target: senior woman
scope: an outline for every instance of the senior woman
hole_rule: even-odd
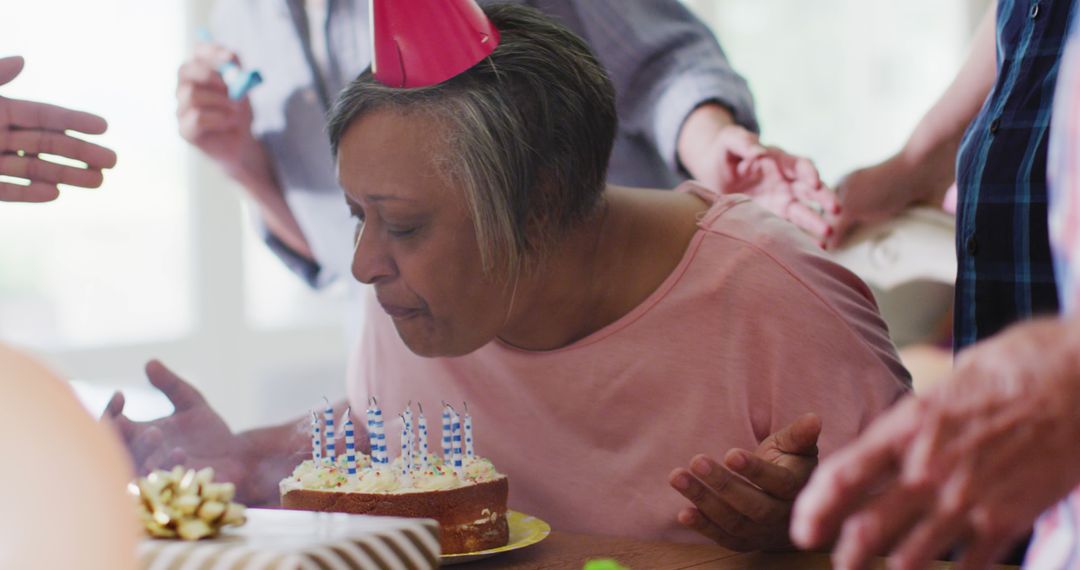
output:
[[[368,71],[344,89],[331,113],[328,128],[346,201],[358,221],[352,273],[371,288],[369,313],[350,371],[349,394],[355,410],[375,395],[386,410],[400,409],[409,402],[467,401],[476,425],[476,445],[512,482],[510,506],[545,519],[560,530],[660,539],[695,540],[693,529],[728,546],[746,549],[785,546],[791,501],[816,461],[817,443],[825,453],[852,439],[872,418],[908,390],[909,383],[867,289],[854,275],[821,257],[817,247],[790,224],[765,212],[744,197],[720,196],[691,182],[670,193],[605,185],[605,171],[617,126],[612,83],[582,40],[534,10],[510,5],[484,9],[502,36],[494,53],[466,71],[437,85],[408,89],[384,86]],[[234,436],[192,388],[155,363],[147,369],[152,381],[179,402],[177,414],[152,425],[117,419],[141,466],[181,458],[228,468],[247,497],[271,497],[275,482],[291,467],[288,453],[305,449],[303,420]],[[693,473],[676,468],[701,451],[715,457],[732,449],[720,465],[707,457],[694,458]]]
[[[502,5],[486,10],[502,37],[493,54],[467,71],[438,85],[413,89],[388,88],[367,71],[343,91],[332,111],[328,127],[342,185],[358,226],[352,270],[358,280],[373,285],[365,326],[350,374],[350,400],[357,406],[373,395],[390,411],[411,401],[467,401],[477,426],[477,446],[512,480],[511,505],[571,531],[685,540],[693,536],[677,524],[675,515],[686,502],[664,484],[671,469],[699,452],[721,453],[733,447],[752,448],[808,411],[822,419],[821,445],[825,453],[855,436],[871,418],[905,392],[908,380],[865,286],[852,274],[825,260],[795,228],[740,197],[723,197],[692,183],[670,193],[605,185],[605,172],[616,126],[613,86],[585,44],[566,29],[532,10]],[[691,512],[678,518],[723,541],[725,534],[746,534],[730,544],[751,549],[786,542],[786,507],[737,513],[741,494],[723,501],[681,472],[671,480],[721,522]],[[721,474],[722,467],[702,458],[694,464]],[[794,454],[813,454],[813,435]],[[775,478],[803,476],[771,470]]]

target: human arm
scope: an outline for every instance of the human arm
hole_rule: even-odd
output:
[[[671,0],[652,0],[631,3],[606,1],[573,2],[587,39],[610,74],[618,94],[617,107],[622,131],[647,140],[673,172],[684,170],[693,178],[709,186],[728,193],[746,193],[775,214],[789,219],[822,242],[830,227],[821,217],[836,210],[834,193],[823,185],[811,161],[790,155],[778,148],[762,146],[758,138],[752,98],[745,81],[733,70],[712,32],[683,6]]]
[[[680,523],[727,548],[740,551],[789,549],[791,544],[786,531],[795,497],[808,480],[817,462],[817,442],[821,429],[820,418],[808,413],[765,439],[754,452],[738,449],[728,450],[720,464],[705,455],[694,456],[688,468],[677,468],[669,476],[669,484],[694,504],[684,508],[676,516]]]
[[[181,136],[221,166],[225,173],[240,185],[257,210],[268,231],[283,245],[302,258],[313,261],[313,253],[296,219],[290,209],[275,175],[271,158],[264,147],[251,133],[253,114],[249,98],[233,100],[228,97],[228,89],[218,70],[219,66],[226,62],[240,63],[236,54],[217,44],[202,43],[197,46],[194,56],[179,68],[176,94],[178,103],[177,118]]]
[[[803,548],[825,547],[837,539],[833,557],[838,565],[851,568],[865,567],[873,556],[890,554],[900,568],[920,568],[963,541],[965,563],[975,568],[989,565],[1029,528],[1037,515],[1080,483],[1080,460],[1074,452],[1080,429],[1080,320],[1046,319],[1018,325],[961,353],[953,376],[918,398],[910,397],[881,417],[855,442],[825,461],[796,503],[791,538]]]
[[[870,223],[886,219],[915,203],[940,204],[948,188],[955,179],[955,160],[964,131],[978,113],[992,86],[996,76],[995,9],[990,7],[976,31],[967,59],[949,87],[919,122],[904,146],[895,155],[876,165],[856,170],[843,178],[836,186],[843,210],[835,222],[833,245],[842,240],[853,226],[860,223]]]
[[[212,466],[226,480],[236,484],[239,501],[249,505],[276,504],[278,500],[278,481],[288,475],[297,464],[311,452],[310,419],[305,416],[278,425],[234,433],[197,390],[159,362],[151,360],[145,368],[149,381],[169,398],[176,410],[170,416],[147,422],[134,422],[123,415],[124,398],[121,393],[115,394],[107,406],[104,417],[110,418],[125,443],[139,473],[181,464],[194,468]]]
[[[648,140],[672,172],[679,169],[677,142],[683,123],[694,110],[707,103],[715,103],[726,110],[734,123],[752,131],[758,129],[752,99],[746,81],[733,70],[712,32],[680,3],[672,0],[650,0],[631,2],[616,0],[579,0],[541,3],[586,39],[609,74],[616,89],[620,131]]]
[[[59,184],[91,188],[99,187],[103,180],[102,170],[116,165],[116,153],[106,148],[68,135],[67,130],[88,134],[103,134],[108,126],[103,118],[91,114],[37,102],[0,97],[0,176],[8,176],[29,181],[26,185],[0,181],[0,201],[25,202],[47,202],[59,197]],[[0,86],[10,83],[22,70],[24,63],[22,56],[0,58]],[[38,154],[53,154],[85,163],[85,167],[59,164],[39,158]]]

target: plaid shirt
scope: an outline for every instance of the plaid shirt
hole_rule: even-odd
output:
[[[1075,21],[1062,60],[1061,71],[1055,96],[1053,125],[1050,139],[1049,162],[1050,208],[1049,227],[1062,309],[1065,314],[1075,315],[1080,306],[1080,25]],[[1080,488],[1042,515],[1036,525],[1035,535],[1024,566],[1030,569],[1051,569],[1074,568],[1080,566]]]
[[[957,166],[958,203],[956,241],[958,268],[956,288],[954,347],[960,349],[997,332],[1011,323],[1037,314],[1056,312],[1058,305],[1048,238],[1046,181],[1048,132],[1058,65],[1073,7],[1073,0],[999,0],[997,10],[997,79],[983,107],[962,138]]]

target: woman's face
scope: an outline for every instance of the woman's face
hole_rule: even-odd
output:
[[[379,303],[392,318],[400,337],[413,352],[423,356],[457,356],[476,350],[494,338],[506,321],[510,292],[505,282],[485,277],[464,190],[452,184],[437,165],[443,155],[444,127],[422,113],[405,114],[385,109],[360,118],[347,129],[338,147],[338,176],[353,215],[359,219],[351,271],[357,280],[374,286]]]

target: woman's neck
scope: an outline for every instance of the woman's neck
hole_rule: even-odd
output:
[[[539,266],[521,274],[514,288],[513,301],[506,323],[498,337],[505,342],[526,350],[551,350],[567,346],[618,320],[646,299],[675,268],[696,228],[694,213],[706,207],[691,196],[650,190],[637,190],[608,187],[603,203],[594,220],[581,224],[581,229],[554,246]],[[698,206],[687,209],[687,197]],[[671,231],[675,227],[683,231]]]

